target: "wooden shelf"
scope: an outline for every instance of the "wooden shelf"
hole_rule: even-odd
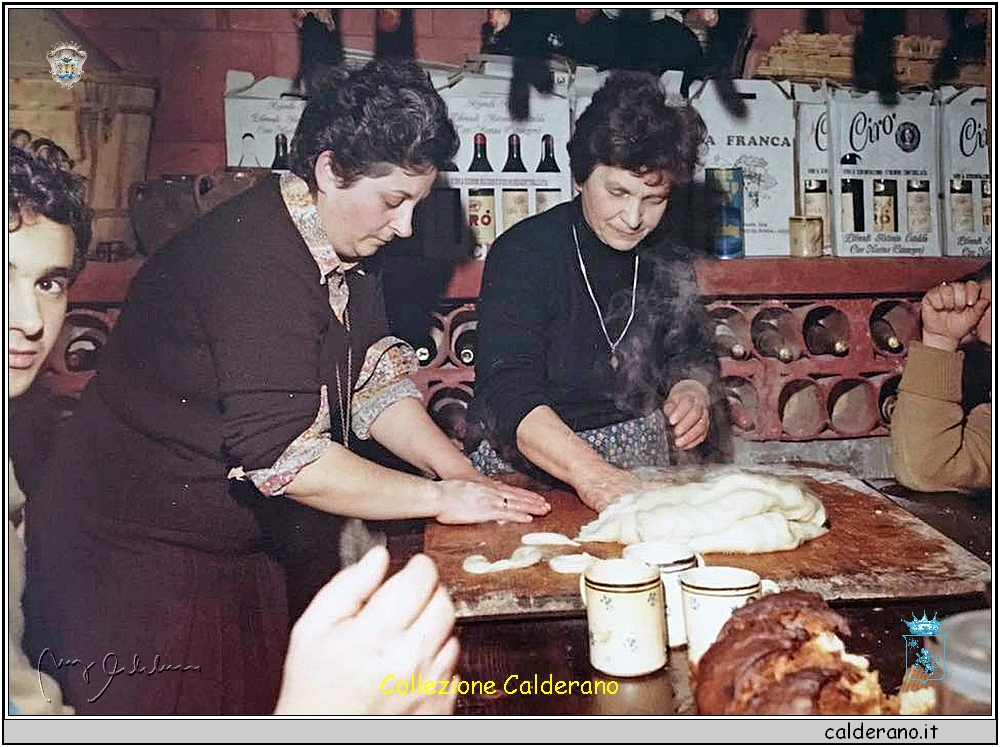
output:
[[[825,257],[820,258],[763,257],[729,260],[700,259],[694,263],[700,292],[707,297],[752,297],[810,295],[884,295],[920,293],[945,280],[951,280],[976,270],[987,261],[988,257],[852,258]],[[457,266],[445,292],[446,299],[475,299],[479,295],[483,265],[483,261],[469,260]]]

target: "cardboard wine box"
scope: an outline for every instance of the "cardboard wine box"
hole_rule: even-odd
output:
[[[834,253],[839,256],[941,256],[940,217],[937,198],[940,189],[938,147],[938,107],[932,92],[900,93],[898,103],[892,106],[883,105],[875,92],[862,94],[846,90],[831,90],[829,97],[829,173],[831,182]]]
[[[992,251],[992,190],[987,137],[986,102],[985,88],[979,87],[961,90],[950,87],[941,88],[941,136],[940,143],[943,201],[944,255],[971,256],[990,255]]]

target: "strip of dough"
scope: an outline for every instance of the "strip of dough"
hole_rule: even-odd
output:
[[[537,547],[519,546],[510,557],[491,562],[484,556],[479,554],[466,557],[463,561],[462,568],[466,573],[475,574],[480,574],[496,572],[528,567],[540,561],[543,553]]]
[[[555,556],[548,561],[549,566],[555,573],[577,575],[583,573],[590,564],[598,559],[586,552],[578,554],[571,554]]]
[[[564,545],[579,546],[579,543],[563,534],[548,532],[532,532],[526,534],[521,537],[521,541],[523,545],[539,545],[543,546]]]

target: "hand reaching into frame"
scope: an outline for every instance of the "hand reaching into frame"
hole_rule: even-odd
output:
[[[388,567],[389,555],[383,546],[371,549],[360,562],[341,571],[319,591],[292,630],[276,712],[280,715],[300,714],[396,715],[401,714],[443,715],[453,713],[458,685],[452,677],[458,660],[459,644],[452,634],[455,619],[453,603],[444,588],[439,585],[435,564],[423,554],[413,557],[401,571],[382,583]],[[410,683],[412,674],[436,685],[431,695],[423,691],[399,693],[396,682]],[[446,694],[436,692],[446,680],[448,685]]]

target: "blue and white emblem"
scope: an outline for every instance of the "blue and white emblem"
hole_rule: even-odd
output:
[[[937,619],[937,612],[930,621],[924,611],[922,619],[916,619],[915,613],[911,613],[912,621],[901,620],[909,627],[910,634],[904,634],[906,657],[906,678],[926,682],[933,680],[942,680],[945,675],[945,649],[947,635],[940,635],[939,631],[941,624]],[[925,636],[934,636],[940,641],[941,656],[932,655],[923,644]]]
[[[52,78],[62,86],[69,88],[79,81],[83,74],[83,67],[88,52],[81,50],[77,44],[70,42],[59,44],[46,55],[50,68]]]

